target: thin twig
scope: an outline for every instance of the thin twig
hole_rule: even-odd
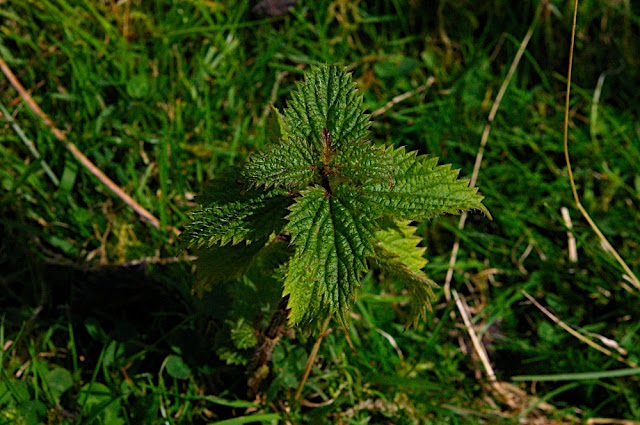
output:
[[[484,368],[490,384],[493,389],[501,396],[508,405],[512,406],[516,406],[518,403],[514,401],[513,394],[506,389],[502,382],[498,381],[490,361],[487,351],[477,335],[477,334],[469,316],[469,308],[464,299],[454,289],[452,293],[466,329],[470,337],[473,346]]]
[[[563,134],[563,142],[565,158],[567,166],[567,170],[572,192],[576,206],[590,226],[600,239],[605,251],[609,251],[614,257],[631,279],[631,283],[638,289],[640,289],[640,281],[615,249],[600,230],[581,203],[577,190],[571,167],[568,145],[568,133],[569,109],[571,82],[576,26],[577,22],[578,0],[575,0],[569,56],[569,62],[567,76],[567,83],[565,99]]]
[[[525,36],[522,41],[505,78],[494,101],[482,134],[480,144],[475,161],[471,179],[469,186],[474,188],[476,183],[483,157],[484,152],[488,139],[492,123],[496,115],[509,84],[517,68],[536,27],[540,14],[543,1],[537,10],[533,20]],[[444,286],[444,291],[447,301],[451,301],[451,293],[450,286],[453,275],[453,270],[455,265],[460,244],[460,238],[456,236],[450,259]],[[461,231],[464,228],[468,214],[465,210],[461,215],[458,226]]]
[[[394,97],[386,104],[372,113],[371,116],[374,117],[384,114],[388,110],[396,104],[401,102],[431,87],[436,81],[435,77],[430,76],[425,84],[421,85],[415,89]]]
[[[77,148],[75,144],[68,140],[65,134],[55,126],[53,122],[48,116],[33,99],[17,78],[4,60],[0,56],[0,67],[9,81],[32,111],[41,119],[54,135],[88,171],[100,180],[109,189],[124,202],[128,205],[146,221],[156,228],[160,228],[160,221],[148,211],[138,203],[107,176]]]
[[[387,339],[392,346],[395,350],[398,356],[401,361],[404,361],[404,356],[402,352],[394,338],[388,333],[379,328],[376,328],[376,331],[382,335],[385,339]]]
[[[640,425],[640,421],[637,421],[625,419],[603,418],[589,418],[585,424],[588,425],[604,424],[607,425]]]
[[[522,290],[520,292],[551,320],[573,336],[591,347],[601,352],[606,355],[615,359],[631,367],[640,367],[635,362],[625,359],[622,357],[605,348],[581,334],[569,326],[540,304],[530,295],[526,291]]]
[[[198,256],[189,255],[185,255],[177,257],[167,257],[163,258],[159,257],[146,257],[138,259],[125,262],[121,264],[115,264],[118,266],[133,266],[143,264],[158,264],[163,265],[176,263],[181,262],[192,262],[198,259]]]
[[[456,305],[472,342],[475,352],[480,359],[487,375],[491,388],[498,393],[506,404],[515,410],[532,409],[532,406],[545,411],[552,411],[556,409],[551,405],[538,398],[529,395],[519,388],[509,383],[498,380],[492,366],[487,352],[483,344],[475,331],[470,315],[470,311],[465,299],[454,290],[452,290]]]
[[[476,333],[472,323],[467,312],[468,308],[463,302],[457,291],[453,290],[452,293],[461,316],[475,350],[483,365],[486,373],[490,381],[495,382],[497,379],[494,371],[491,365],[488,355]]]
[[[326,331],[331,318],[332,317],[328,317],[323,326],[315,342],[311,352],[308,357],[304,372],[299,384],[298,388],[294,397],[294,401],[298,401],[300,399],[301,393],[310,373],[312,367],[318,352],[320,346],[323,339],[328,333]]]

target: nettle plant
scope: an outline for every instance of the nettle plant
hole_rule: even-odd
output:
[[[457,214],[464,210],[477,209],[490,216],[475,188],[470,188],[467,180],[457,180],[458,170],[452,170],[450,165],[437,165],[437,158],[431,158],[391,146],[376,146],[369,139],[370,118],[363,109],[363,98],[343,67],[324,65],[310,69],[295,91],[282,114],[273,108],[268,129],[272,144],[262,151],[254,153],[242,167],[220,175],[210,185],[201,199],[202,208],[194,213],[186,233],[191,243],[201,248],[202,285],[239,280],[258,259],[289,248],[289,253],[272,262],[273,272],[283,283],[282,293],[288,313],[288,324],[309,331],[317,329],[332,316],[347,326],[349,310],[355,299],[363,275],[372,267],[379,268],[404,284],[411,296],[409,326],[425,316],[436,284],[423,273],[425,249],[410,223],[446,213]]]

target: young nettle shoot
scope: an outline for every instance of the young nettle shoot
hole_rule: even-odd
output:
[[[309,330],[316,328],[332,315],[346,325],[348,311],[355,299],[362,275],[372,266],[381,269],[406,285],[411,296],[409,324],[415,324],[425,313],[437,285],[423,273],[425,249],[410,223],[446,213],[455,214],[475,208],[490,216],[475,188],[470,188],[467,180],[457,180],[458,172],[447,165],[437,165],[437,158],[422,156],[391,146],[376,146],[368,139],[370,120],[363,108],[362,96],[343,67],[324,65],[310,69],[295,91],[282,114],[272,108],[270,132],[272,144],[251,156],[242,168],[221,175],[212,182],[202,200],[202,208],[195,212],[186,233],[191,243],[203,248],[202,261],[208,262],[203,284],[226,282],[240,278],[257,258],[270,252],[275,244],[288,245],[290,254],[278,269],[283,281],[283,297],[288,296],[289,324]]]

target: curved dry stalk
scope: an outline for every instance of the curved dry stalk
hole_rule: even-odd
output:
[[[522,290],[520,292],[545,315],[555,323],[570,334],[584,343],[606,355],[633,368],[639,367],[639,365],[632,361],[628,360],[621,356],[614,353],[610,350],[598,344],[592,340],[581,334],[569,326],[550,312],[549,310],[544,307],[529,294],[526,291]]]
[[[307,380],[316,357],[321,343],[324,337],[328,334],[327,329],[329,323],[331,319],[331,316],[326,319],[326,320],[315,342],[311,352],[308,357],[304,372],[295,395],[294,397],[294,401],[298,401],[300,398],[302,390]]]
[[[574,7],[568,69],[567,76],[567,85],[565,99],[563,134],[563,142],[565,158],[567,166],[567,170],[572,192],[576,206],[593,230],[598,236],[605,249],[611,253],[630,278],[633,285],[640,290],[640,282],[636,276],[630,268],[600,230],[581,203],[576,186],[572,171],[568,147],[568,130],[570,94],[574,47],[577,22],[578,0],[574,0]]]
[[[394,97],[382,107],[372,112],[371,116],[374,117],[381,115],[391,108],[396,104],[401,102],[425,90],[430,88],[436,81],[435,76],[430,76],[425,84],[421,85],[415,89]]]

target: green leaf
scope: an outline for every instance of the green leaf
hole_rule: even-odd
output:
[[[103,365],[106,367],[113,365],[117,359],[121,358],[125,352],[125,348],[123,344],[119,344],[117,341],[113,340],[108,345],[104,352]]]
[[[409,270],[420,274],[428,261],[423,256],[427,248],[417,246],[423,241],[420,236],[415,235],[416,228],[410,225],[410,221],[406,220],[394,222],[392,226],[386,226],[382,229],[375,232],[376,246],[384,249],[396,256],[398,261],[406,265]]]
[[[355,296],[355,290],[360,284],[361,273],[367,270],[366,257],[373,254],[373,214],[366,204],[358,203],[357,192],[346,186],[338,186],[331,195],[322,187],[316,186],[304,192],[290,208],[289,223],[285,229],[290,232],[296,251],[289,265],[287,276],[285,280],[283,296],[289,295],[290,325],[299,324],[303,327],[310,328],[319,325],[318,321],[335,313],[346,323],[346,313]]]
[[[104,384],[96,382],[89,382],[80,389],[78,395],[78,400],[80,404],[89,408],[101,405],[102,403],[111,401],[113,398],[110,389]]]
[[[10,379],[0,381],[0,406],[7,404],[10,406],[30,400],[31,398],[27,384],[25,381]]]
[[[194,288],[198,293],[209,289],[212,285],[236,280],[240,278],[244,275],[267,242],[267,238],[263,238],[248,245],[244,244],[220,246],[204,247],[197,250],[198,259],[196,260],[197,276]]]
[[[243,183],[232,178],[228,174],[223,174],[212,182],[207,192],[199,201],[208,203],[200,210],[192,213],[192,222],[186,227],[185,236],[193,245],[210,247],[217,244],[224,245],[229,243],[236,244],[242,241],[249,243],[268,236],[272,233],[280,231],[285,224],[284,217],[286,213],[286,209],[292,202],[291,198],[286,196],[287,192],[282,190],[247,190]]]
[[[436,285],[423,274],[424,251],[408,222],[393,222],[404,219],[419,220],[445,213],[457,213],[470,209],[479,209],[489,215],[476,188],[468,188],[468,181],[457,179],[459,173],[447,166],[438,166],[436,159],[405,152],[404,148],[379,148],[367,140],[369,119],[351,76],[343,67],[324,65],[311,68],[295,91],[283,114],[274,109],[267,124],[267,136],[272,143],[262,152],[254,153],[240,172],[223,174],[214,180],[205,195],[198,200],[205,206],[195,213],[186,234],[195,245],[210,247],[201,254],[199,274],[210,283],[244,278],[242,283],[257,289],[256,281],[270,284],[271,288],[279,288],[267,281],[284,279],[283,296],[288,296],[289,323],[309,329],[335,314],[346,324],[346,313],[354,299],[361,276],[368,268],[368,261],[386,270],[405,284],[412,294],[411,309],[413,322],[424,316]],[[276,261],[266,267],[277,270],[277,277],[266,270],[261,261],[274,238],[286,239],[288,232],[295,253],[273,256]],[[235,285],[231,290],[243,292],[245,286]],[[245,296],[251,305],[257,304],[252,296]],[[246,245],[235,245],[244,240]]]
[[[46,381],[52,397],[56,403],[57,403],[62,395],[73,386],[73,379],[71,374],[68,370],[61,368],[56,367],[49,372],[46,377]]]
[[[365,141],[356,141],[344,145],[334,159],[333,166],[337,175],[347,180],[355,187],[360,187],[367,184],[372,184],[379,183],[383,185],[391,185],[393,181],[393,172],[394,168],[391,155],[383,148],[374,146],[371,142]]]
[[[364,112],[362,96],[357,90],[350,74],[342,67],[325,65],[310,69],[305,75],[305,79],[292,94],[292,100],[288,102],[284,115],[284,121],[290,134],[300,139],[309,141],[318,152],[322,152],[322,137],[324,127],[330,133],[336,149],[339,150],[343,144],[350,143],[364,138],[368,135],[369,117]]]
[[[150,88],[150,83],[148,78],[146,74],[137,74],[129,79],[126,85],[126,91],[128,95],[135,99],[140,99],[145,97],[148,95]]]
[[[85,419],[85,423],[99,423],[107,425],[124,425],[125,421],[121,416],[121,407],[120,398],[113,397],[110,390],[106,385],[96,382],[91,382],[86,384],[79,390],[78,397],[78,401],[83,410],[88,407],[89,413]]]
[[[286,130],[286,126],[284,122],[284,116],[272,105],[269,106],[271,112],[268,116],[266,122],[266,130],[267,140],[270,142],[286,141],[288,137],[288,134]]]
[[[247,401],[241,400],[230,400],[215,396],[209,395],[201,397],[208,402],[220,405],[238,408],[260,408],[261,405]]]
[[[253,186],[269,188],[274,187],[299,188],[305,186],[314,180],[318,175],[317,170],[320,165],[318,161],[319,156],[307,141],[297,136],[293,136],[284,141],[272,145],[265,150],[251,156],[244,170],[244,176]]]
[[[289,261],[294,250],[289,245],[288,241],[282,240],[278,237],[274,237],[259,253],[240,281],[228,288],[228,294],[232,301],[228,314],[232,317],[243,317],[249,323],[254,323],[265,316],[264,312],[273,310],[281,300],[283,282],[285,273],[279,272]]]
[[[10,423],[13,425],[39,425],[43,423],[43,419],[46,417],[47,411],[46,405],[42,401],[36,400],[30,400],[16,406],[16,409],[8,409],[8,411],[14,410],[18,417],[14,417],[11,422],[0,422],[3,423]],[[7,411],[3,409],[2,413],[6,415]]]
[[[430,300],[435,298],[432,288],[439,287],[431,279],[427,278],[422,269],[427,263],[423,256],[426,249],[418,246],[422,239],[414,235],[415,227],[410,226],[408,221],[397,222],[397,224],[376,232],[375,254],[370,261],[379,268],[386,271],[394,278],[398,280],[406,286],[410,293],[410,320],[407,326],[416,325],[420,318],[426,319],[426,308],[431,309]]]
[[[248,185],[242,180],[242,170],[235,167],[233,167],[216,175],[204,188],[202,194],[196,197],[195,201],[200,205],[221,204],[229,202],[234,202],[248,189]]]
[[[228,365],[246,365],[249,361],[244,355],[238,352],[227,347],[220,347],[216,352],[220,360],[224,361]]]
[[[165,362],[167,373],[172,377],[178,379],[185,379],[189,377],[191,373],[191,370],[181,357],[177,355],[170,355],[166,358]]]
[[[251,348],[257,345],[258,341],[256,334],[251,326],[245,322],[243,318],[240,318],[234,325],[231,330],[231,338],[234,344],[237,349],[244,349]]]
[[[197,275],[194,288],[200,295],[214,285],[238,280],[245,276],[258,282],[260,295],[258,298],[262,301],[272,292],[267,286],[280,285],[283,281],[276,282],[270,275],[281,265],[286,263],[289,259],[292,251],[286,242],[273,233],[269,238],[262,238],[248,245],[244,244],[205,247],[195,250],[198,257],[196,261]],[[255,294],[246,302],[253,306],[257,300]],[[244,302],[242,294],[238,292],[236,302]],[[247,289],[238,289],[246,294]]]
[[[365,198],[382,208],[384,213],[403,219],[421,220],[445,213],[458,214],[462,211],[472,209],[479,209],[490,217],[490,213],[482,204],[483,197],[477,193],[477,188],[470,188],[467,180],[457,180],[459,170],[451,170],[450,165],[437,166],[437,158],[429,158],[425,156],[418,156],[416,151],[406,153],[404,148],[395,149],[391,147],[386,150],[392,157],[395,167],[393,184],[387,184],[379,182],[370,183],[363,187],[362,192]]]

